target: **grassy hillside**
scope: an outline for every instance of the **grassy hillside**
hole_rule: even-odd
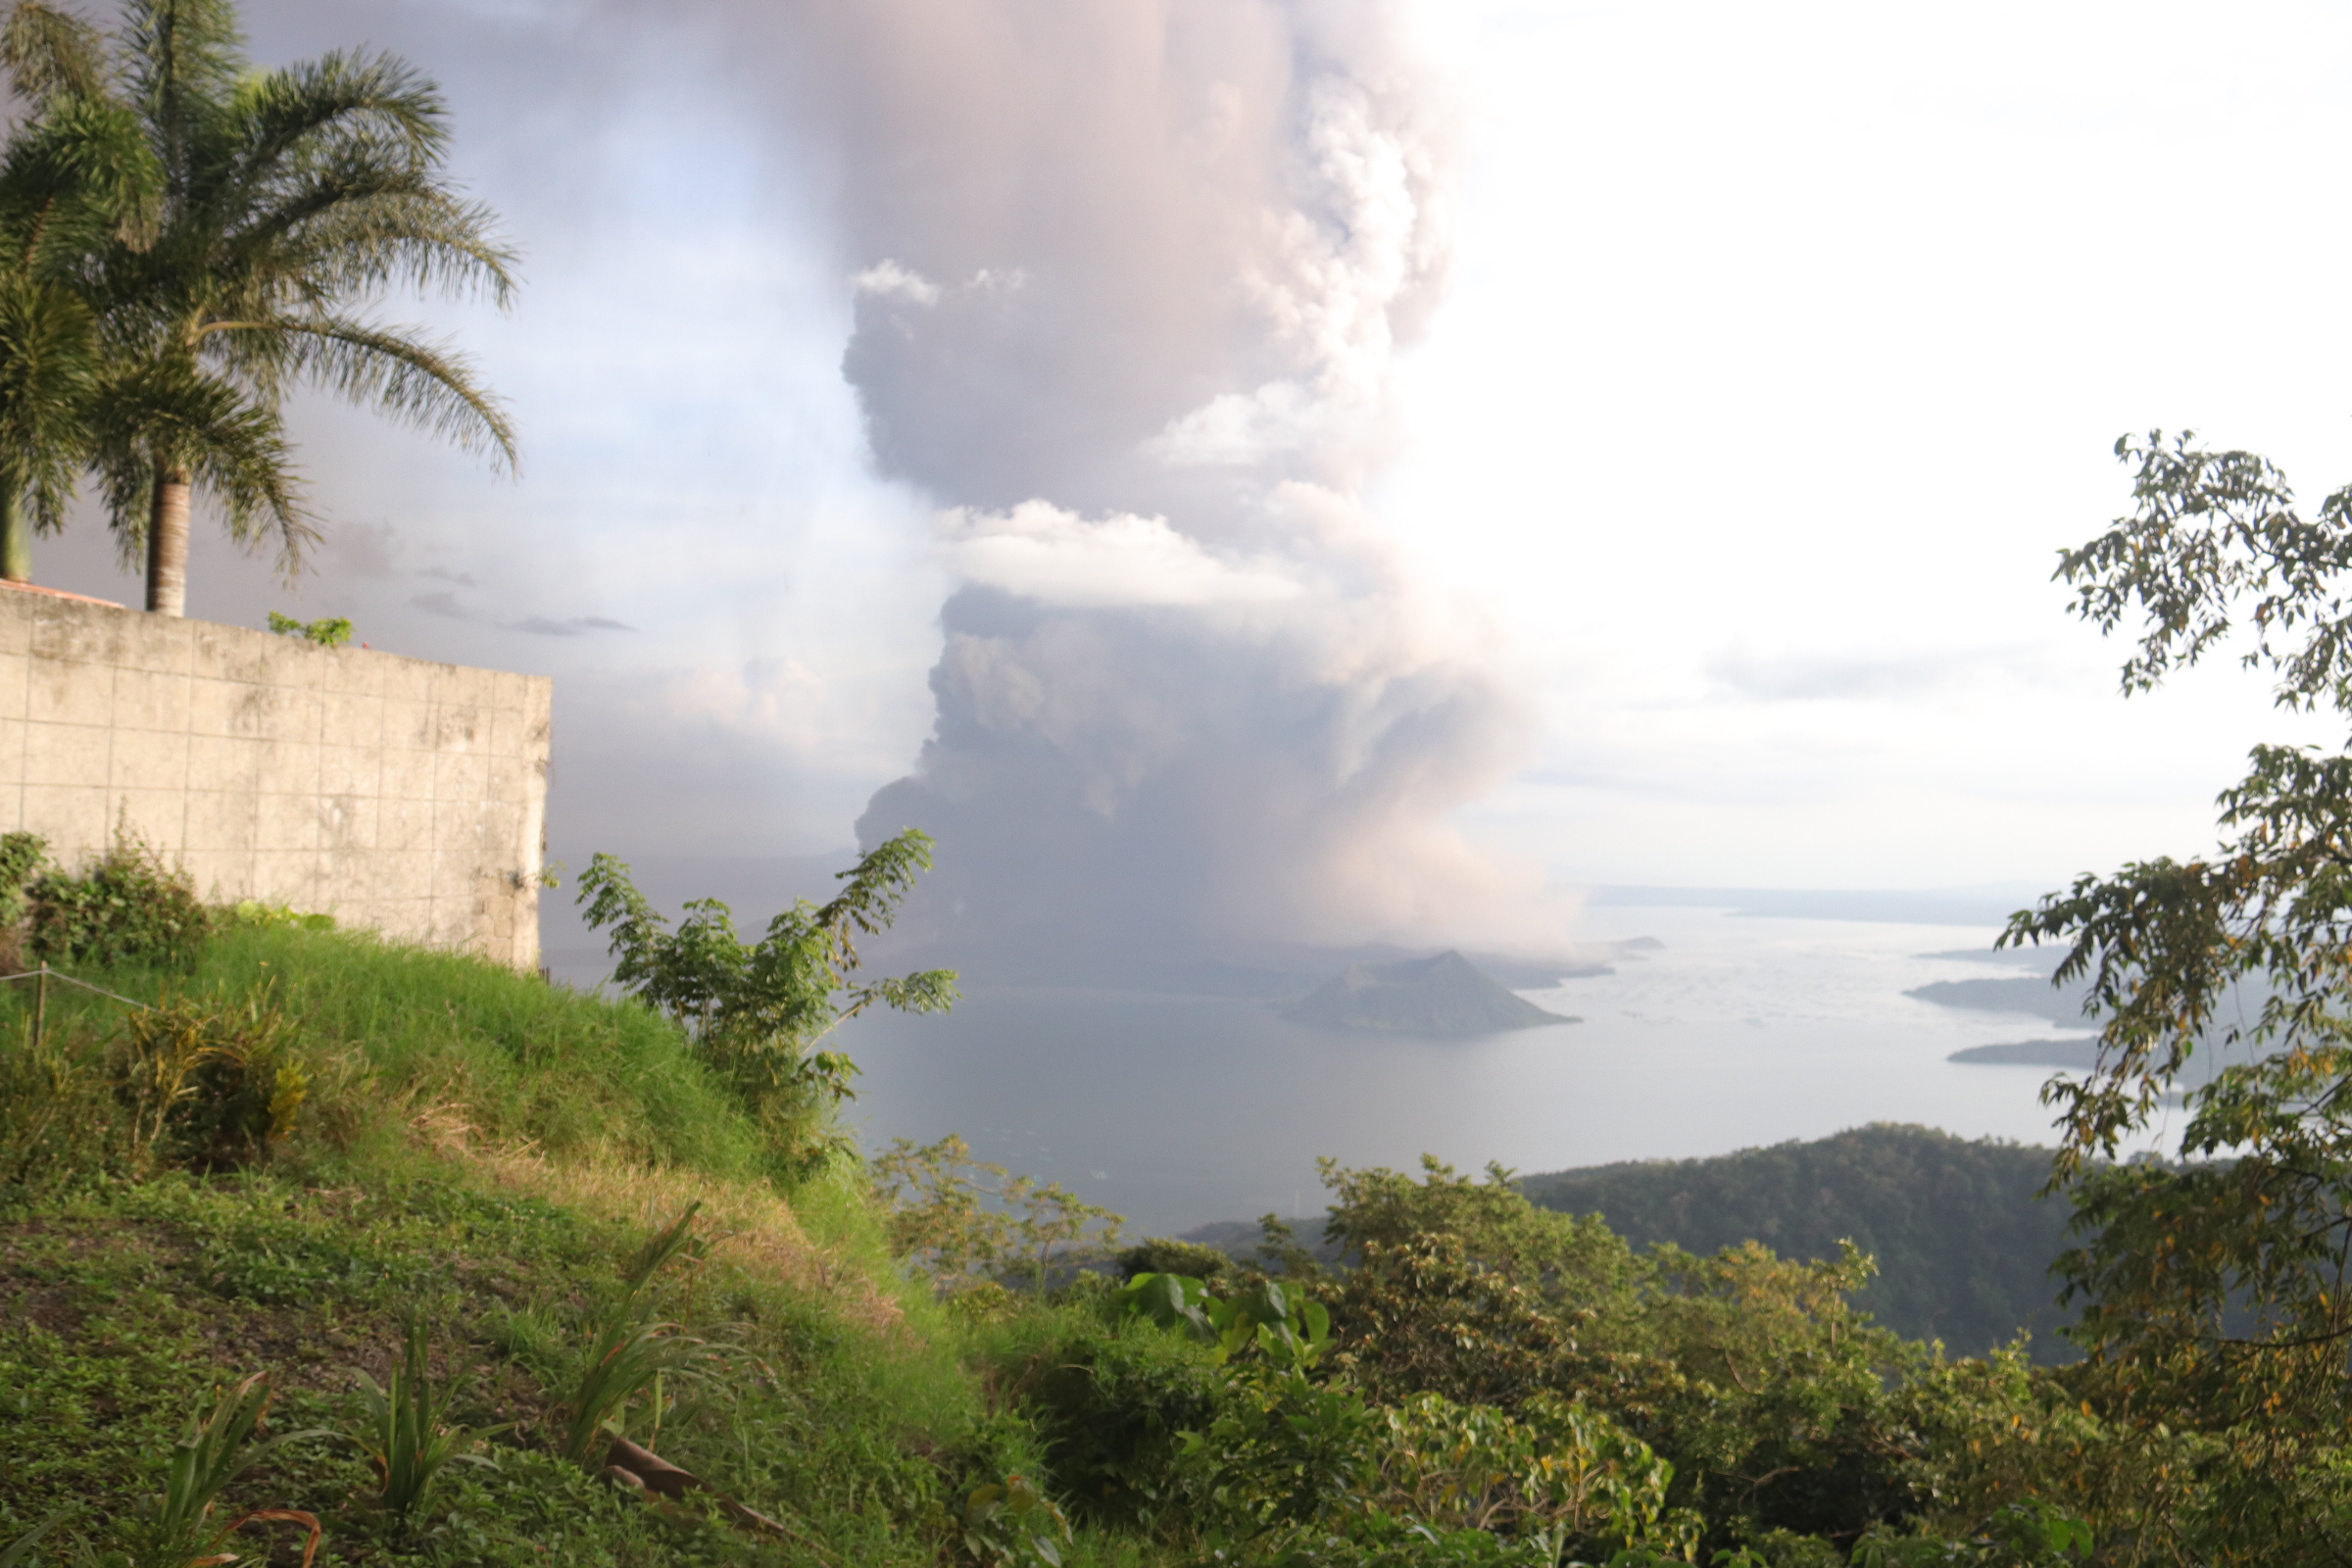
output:
[[[1841,1239],[1876,1256],[1880,1272],[1855,1302],[1906,1338],[1940,1339],[1953,1354],[1980,1354],[2029,1328],[2042,1359],[2066,1353],[2053,1332],[2062,1320],[2048,1269],[2068,1244],[2065,1201],[2039,1201],[2034,1196],[2048,1176],[2050,1151],[1989,1140],[1972,1142],[1923,1127],[1877,1124],[1809,1143],[1793,1142],[1707,1159],[1623,1163],[1525,1177],[1520,1187],[1538,1205],[1577,1214],[1597,1213],[1634,1244],[1671,1243],[1703,1254],[1752,1239],[1788,1257],[1836,1258]]]
[[[139,1157],[130,1146],[121,1067],[124,1006],[60,984],[50,988],[42,1054],[29,1043],[30,987],[0,997],[0,1544],[55,1515],[54,1537],[116,1543],[165,1483],[174,1442],[222,1387],[254,1371],[272,1374],[271,1429],[337,1433],[293,1443],[223,1494],[227,1508],[301,1509],[319,1516],[335,1562],[647,1563],[733,1558],[887,1563],[932,1561],[939,1519],[959,1479],[1004,1466],[936,1305],[899,1281],[857,1173],[824,1174],[788,1192],[764,1177],[758,1132],[668,1024],[643,1009],[566,991],[464,956],[392,947],[360,935],[281,925],[223,934],[190,976],[121,967],[84,974],[130,999],[195,998],[234,1009],[258,993],[293,1020],[310,1090],[293,1131],[267,1160],[210,1174]],[[669,1266],[645,1294],[656,1314],[688,1322],[715,1358],[667,1388],[662,1452],[782,1527],[768,1536],[649,1509],[557,1450],[597,1332],[623,1309],[623,1272],[652,1231],[699,1200],[707,1255]],[[427,1523],[409,1529],[372,1504],[373,1474],[354,1441],[365,1415],[357,1371],[386,1383],[409,1319],[428,1325],[432,1378],[453,1388],[452,1421],[506,1431],[486,1450],[497,1467],[452,1466]],[[620,1413],[634,1435],[649,1435],[650,1392]],[[276,1561],[298,1561],[302,1527],[283,1524]]]

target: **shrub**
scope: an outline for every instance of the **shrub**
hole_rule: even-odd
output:
[[[353,624],[347,617],[330,617],[305,622],[272,610],[268,616],[269,630],[282,636],[297,636],[315,645],[329,648],[343,646],[349,642],[353,634]]]
[[[72,962],[110,965],[130,961],[180,972],[194,969],[212,930],[213,918],[184,870],[167,867],[153,849],[125,827],[119,830],[116,846],[80,877],[51,870],[29,885],[29,948],[35,958],[54,963]]]
[[[1086,1516],[1104,1522],[1144,1522],[1170,1501],[1166,1481],[1182,1433],[1206,1427],[1219,1411],[1224,1386],[1208,1348],[1137,1320],[1116,1325],[1083,1318],[1037,1349],[1012,1378],[1046,1446],[1054,1484]]]
[[[688,1032],[710,1062],[733,1083],[774,1146],[777,1173],[798,1181],[854,1152],[854,1143],[833,1124],[839,1103],[853,1098],[857,1066],[846,1054],[817,1048],[834,1028],[876,1003],[905,1011],[945,1012],[956,998],[954,971],[939,970],[870,981],[862,979],[855,938],[886,930],[930,858],[929,837],[910,829],[861,857],[839,894],[821,906],[804,899],[777,915],[757,945],[740,940],[728,906],[714,899],[689,901],[675,932],[635,887],[626,864],[601,852],[579,879],[579,903],[591,927],[611,930],[614,984]]]
[[[244,900],[214,911],[216,919],[224,926],[259,928],[285,927],[329,931],[336,929],[337,922],[331,914],[320,912],[299,912],[285,905],[270,905],[257,900]]]
[[[1210,1282],[1230,1267],[1233,1259],[1218,1249],[1201,1244],[1166,1238],[1148,1238],[1118,1253],[1116,1260],[1121,1277],[1128,1280],[1147,1273],[1177,1275]]]
[[[1059,1508],[1027,1478],[1014,1472],[1002,1481],[977,1488],[965,1500],[958,1532],[961,1544],[974,1560],[994,1568],[1061,1568],[1063,1549],[1071,1540],[1069,1525]]]
[[[9,973],[22,968],[24,926],[27,906],[27,884],[35,877],[46,858],[46,841],[38,835],[26,832],[13,832],[0,836],[0,964]]]
[[[1376,1399],[1391,1400],[1429,1391],[1469,1402],[1512,1404],[1547,1388],[1566,1392],[1585,1369],[1577,1353],[1577,1332],[1592,1314],[1547,1302],[1540,1292],[1470,1256],[1457,1235],[1436,1233],[1394,1244],[1374,1240],[1361,1243],[1363,1265],[1348,1275],[1334,1304],[1342,1341],[1338,1364]]]
[[[1614,1562],[1693,1562],[1699,1518],[1667,1502],[1671,1466],[1600,1410],[1542,1395],[1514,1413],[1419,1394],[1395,1406],[1376,1406],[1344,1383],[1318,1383],[1299,1370],[1256,1362],[1234,1376],[1216,1418],[1183,1438],[1174,1467],[1187,1509],[1212,1546],[1249,1541],[1260,1560],[1372,1565],[1457,1562],[1538,1568],[1579,1547]]]
[[[186,998],[129,1015],[113,1066],[118,1096],[130,1112],[133,1154],[208,1170],[240,1166],[266,1155],[290,1133],[311,1086],[308,1071],[294,1049],[295,1029],[265,987],[233,1008]]]
[[[919,1147],[903,1138],[869,1163],[875,1192],[887,1210],[886,1232],[893,1253],[931,1277],[939,1294],[952,1296],[981,1283],[1023,1284],[1039,1290],[1103,1258],[1116,1244],[1122,1216],[1084,1201],[1059,1185],[1009,1173],[1004,1166],[973,1159],[966,1141],[952,1134],[934,1145]]]

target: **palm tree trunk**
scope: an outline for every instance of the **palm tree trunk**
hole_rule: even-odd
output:
[[[188,546],[191,477],[187,467],[157,464],[148,539],[147,610],[152,612],[177,617],[185,613],[185,575]]]
[[[0,579],[27,584],[31,579],[31,521],[21,491],[12,486],[0,487]]]

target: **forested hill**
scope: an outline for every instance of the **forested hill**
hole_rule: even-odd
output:
[[[2063,1359],[2071,1353],[2052,1332],[2062,1320],[2048,1267],[2065,1247],[2070,1208],[2063,1200],[2034,1200],[2048,1173],[2050,1150],[1988,1140],[1973,1142],[1918,1126],[1875,1124],[1810,1143],[1793,1142],[1706,1159],[1620,1163],[1522,1178],[1523,1192],[1541,1206],[1582,1214],[1596,1211],[1637,1246],[1667,1241],[1700,1253],[1753,1239],[1790,1257],[1835,1257],[1843,1237],[1877,1257],[1881,1273],[1857,1302],[1907,1338],[1940,1338],[1951,1354],[1978,1354],[2031,1327],[2037,1360]]]

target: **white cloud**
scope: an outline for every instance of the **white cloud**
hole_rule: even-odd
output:
[[[858,273],[853,280],[858,293],[885,298],[903,298],[923,306],[935,306],[943,295],[940,286],[921,274],[890,259],[885,260]]]
[[[1300,597],[1305,586],[1278,564],[1264,560],[1231,560],[1214,555],[1159,518],[1118,513],[1095,520],[1034,499],[1002,514],[956,508],[939,514],[937,554],[943,564],[966,580],[1061,607],[1184,606],[1271,603]]]
[[[1293,380],[1271,382],[1249,393],[1226,393],[1175,419],[1143,447],[1144,454],[1175,466],[1238,466],[1258,464],[1274,454],[1307,448],[1326,435],[1334,421],[1333,413]]]

